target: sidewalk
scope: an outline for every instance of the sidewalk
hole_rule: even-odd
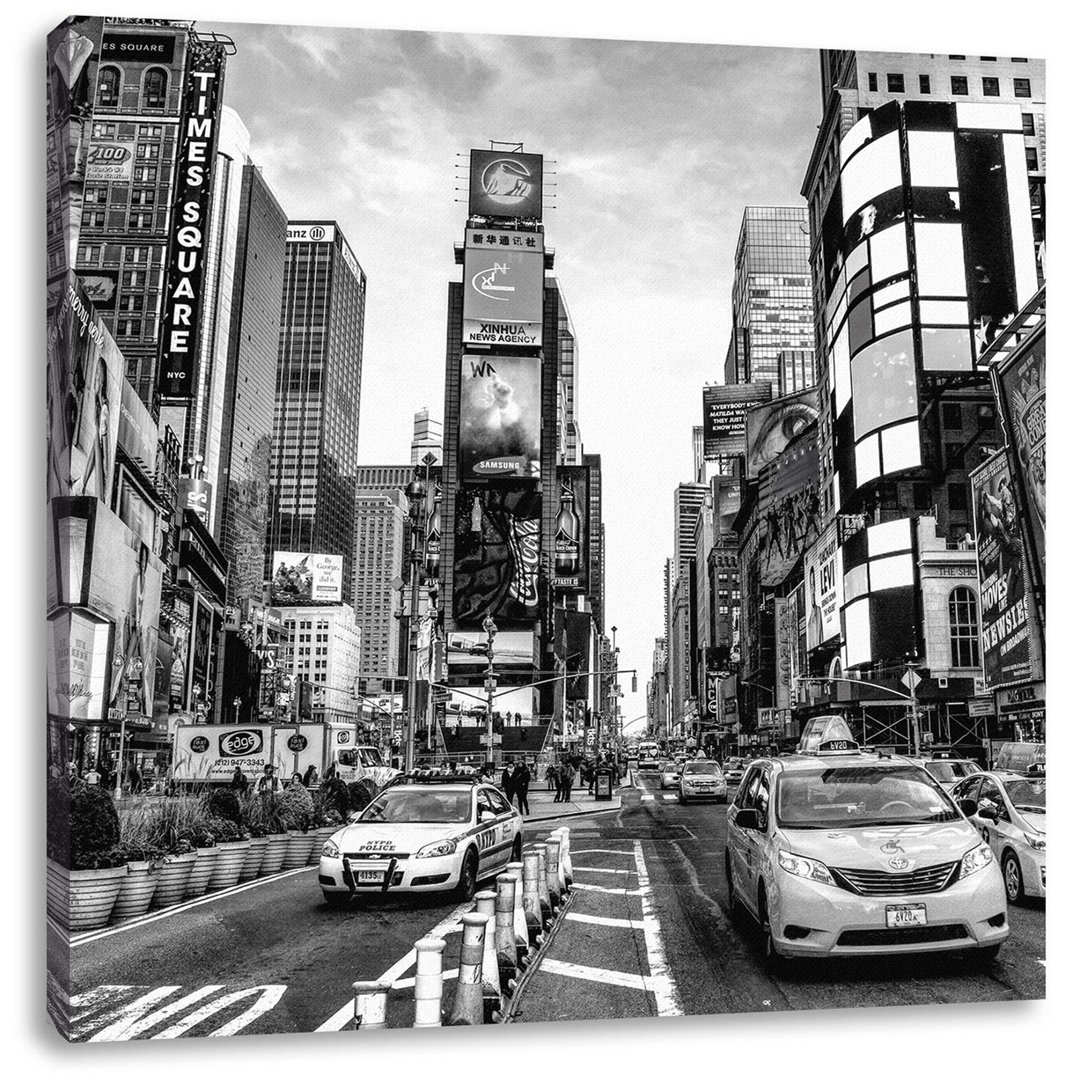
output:
[[[589,793],[586,787],[572,789],[570,802],[554,802],[555,792],[543,789],[529,788],[529,796],[530,813],[524,821],[539,820],[622,809],[621,795],[617,789],[613,792],[611,800],[597,799]]]

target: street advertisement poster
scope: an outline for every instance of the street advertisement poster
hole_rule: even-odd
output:
[[[554,570],[553,585],[560,592],[581,592],[589,589],[589,529],[588,468],[584,466],[558,466],[557,471],[559,506],[555,522],[554,543]]]
[[[489,613],[502,629],[530,629],[540,612],[540,526],[542,495],[534,490],[462,486],[456,502],[453,601],[454,617],[459,624],[480,625]]]
[[[88,298],[85,290],[74,273],[68,272],[64,296],[54,314],[47,336],[47,497],[88,495],[111,505],[120,415],[123,357]]]
[[[340,602],[342,594],[343,556],[337,555],[275,551],[273,559],[274,570],[271,585],[271,604],[278,606],[287,606],[331,604]]]
[[[775,701],[778,707],[787,707],[791,700],[792,680],[791,661],[792,639],[795,632],[793,606],[788,597],[774,597],[775,666]]]
[[[106,719],[109,688],[111,623],[91,616],[85,612],[69,609],[57,612],[47,621],[47,704],[49,716],[60,721],[100,722]]]
[[[83,287],[90,302],[98,312],[115,312],[119,279],[119,270],[96,269],[91,271],[85,270],[78,271],[78,278]]]
[[[1008,446],[1015,456],[1013,474],[1016,491],[1032,548],[1030,562],[1041,588],[1045,582],[1046,476],[1046,391],[1045,336],[1040,333],[1029,349],[1018,349],[993,368]]]
[[[165,399],[186,400],[194,396],[197,352],[210,230],[211,193],[220,101],[224,70],[225,46],[217,42],[189,38],[180,130],[179,161],[186,164],[177,170],[166,265],[165,303],[161,321],[158,391]]]
[[[810,426],[773,460],[765,466],[759,477],[758,511],[764,522],[760,565],[761,581],[764,586],[776,585],[783,581],[791,571],[806,545],[820,536],[820,503],[818,493],[818,455],[815,425]]]
[[[130,458],[136,462],[150,478],[155,475],[157,458],[158,429],[149,412],[130,383],[125,378],[121,384],[121,395],[118,425],[118,444]]]
[[[1023,543],[1005,450],[1000,450],[979,466],[971,475],[976,522],[976,536],[979,579],[983,665],[988,690],[1037,679],[1030,638],[1029,607],[1023,564]]]
[[[103,183],[112,182],[130,183],[132,179],[136,144],[134,137],[126,139],[96,140],[88,150],[86,162],[86,181]]]
[[[464,258],[463,299],[463,343],[468,344],[541,346],[544,284],[544,260],[542,234],[503,230],[480,233],[467,231]],[[503,243],[487,244],[488,237]]]
[[[569,675],[588,672],[590,668],[592,637],[592,617],[589,613],[556,606],[554,613],[554,630],[556,663],[562,665],[560,670]],[[564,700],[580,700],[589,697],[589,679],[583,674],[578,677],[565,679]]]
[[[718,537],[723,533],[732,531],[741,504],[742,494],[742,484],[737,478],[724,476],[712,477],[713,510],[714,518],[714,535]]]
[[[840,615],[841,597],[840,556],[834,527],[830,528],[809,547],[804,558],[805,575],[806,633],[806,645],[808,652],[837,637],[841,629]]]
[[[487,697],[483,682],[458,688],[451,687],[446,705],[446,721],[451,727],[460,722],[462,726],[484,726],[486,722]],[[512,688],[497,686],[492,699],[492,709],[493,719],[504,724],[516,722],[516,716],[520,715],[523,720],[532,720],[534,715],[534,690],[530,687]]]
[[[816,388],[776,399],[766,404],[749,408],[746,414],[746,439],[745,448],[748,478],[756,478],[765,465],[779,457],[788,446],[816,421],[818,413]]]
[[[543,156],[536,154],[473,149],[470,155],[469,196],[469,215],[538,220],[542,219],[543,173]]]
[[[534,655],[534,638],[532,633],[500,630],[493,636],[494,667],[531,667]],[[457,631],[446,635],[446,660],[448,665],[458,667],[468,664],[486,665],[487,634],[482,631]]]
[[[462,480],[499,478],[506,479],[536,479],[540,473],[541,400],[541,360],[535,357],[465,355],[462,360],[459,448]]]
[[[704,454],[707,460],[717,460],[721,454],[744,454],[746,450],[746,416],[751,405],[769,401],[773,395],[771,383],[754,382],[746,384],[710,386],[703,387]]]

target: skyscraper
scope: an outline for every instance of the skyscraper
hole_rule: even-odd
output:
[[[675,572],[679,573],[695,554],[695,531],[700,510],[709,492],[709,485],[699,483],[681,483],[676,488],[674,494],[674,532]]]
[[[431,418],[429,411],[426,407],[414,414],[414,426],[411,447],[410,463],[414,466],[420,465],[424,457],[430,453],[435,457],[434,466],[442,463],[442,441],[443,427],[442,422]]]
[[[276,550],[333,554],[343,556],[343,581],[351,582],[355,524],[355,486],[366,293],[366,277],[339,227],[332,221],[292,221],[288,225],[275,405],[275,440],[271,465],[271,516],[267,558]]]
[[[813,319],[809,259],[809,228],[806,209],[799,207],[769,206],[746,206],[735,254],[735,275],[732,288],[732,336],[725,366],[725,383],[760,381],[772,384],[774,397],[781,391],[781,351],[803,350],[812,360],[813,344]],[[803,389],[809,382],[787,387],[787,393]],[[803,369],[792,366],[789,382]]]

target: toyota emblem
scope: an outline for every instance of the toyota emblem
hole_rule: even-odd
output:
[[[902,871],[908,869],[911,864],[907,858],[900,856],[896,856],[888,860],[888,866],[890,870],[897,871]]]

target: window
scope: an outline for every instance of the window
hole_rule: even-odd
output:
[[[962,406],[956,402],[947,402],[942,405],[942,419],[943,427],[950,430],[955,430],[962,429],[963,424],[962,417]]]
[[[770,794],[770,773],[763,768],[760,782],[753,797],[752,806],[758,813],[763,824],[768,818],[768,810]]]
[[[976,597],[974,591],[966,586],[960,586],[952,590],[949,601],[949,619],[952,667],[976,667],[980,664],[978,638],[978,618]]]
[[[1022,117],[1023,131],[1025,136],[1034,136],[1035,134],[1034,115],[1030,113],[1022,113]]]
[[[1027,168],[1029,172],[1037,172],[1039,169],[1038,152],[1036,147],[1027,147],[1025,150]]]
[[[948,483],[948,502],[950,511],[962,512],[966,512],[967,506],[967,485],[963,483]]]
[[[904,74],[890,73],[886,75],[887,81],[887,90],[891,93],[904,93],[905,87]]]
[[[963,468],[964,464],[964,443],[949,442],[945,444],[945,464],[947,469],[954,469]]]
[[[167,75],[163,69],[157,68],[151,68],[145,73],[143,86],[144,98],[144,107],[158,109],[164,108],[166,103]]]
[[[98,104],[104,107],[116,107],[119,103],[121,80],[121,74],[119,69],[111,66],[104,66],[99,69],[99,91]]]
[[[968,95],[968,81],[965,76],[954,76],[951,76],[951,93],[954,95]]]
[[[949,59],[962,60],[966,60],[966,55],[960,54],[949,54],[948,57]]]
[[[1024,57],[1010,57],[1011,62],[1018,63],[1028,63],[1028,58]]]
[[[931,83],[930,76],[925,74],[919,74],[919,90],[920,94],[931,94]]]
[[[983,77],[982,82],[984,96],[992,96],[996,97],[1000,95],[999,79],[995,77]]]
[[[998,58],[995,56],[980,56],[980,61],[986,61],[995,62]]]
[[[929,483],[921,482],[915,482],[912,486],[912,500],[915,511],[920,512],[930,511],[932,504],[932,490]]]
[[[878,87],[877,78],[877,73],[870,72],[872,73],[868,73],[868,89],[871,91],[877,91]]]
[[[1014,93],[1017,98],[1031,98],[1031,87],[1029,78],[1014,78]]]
[[[977,419],[979,430],[985,430],[992,429],[996,424],[994,406],[989,404],[980,404],[977,408]]]

